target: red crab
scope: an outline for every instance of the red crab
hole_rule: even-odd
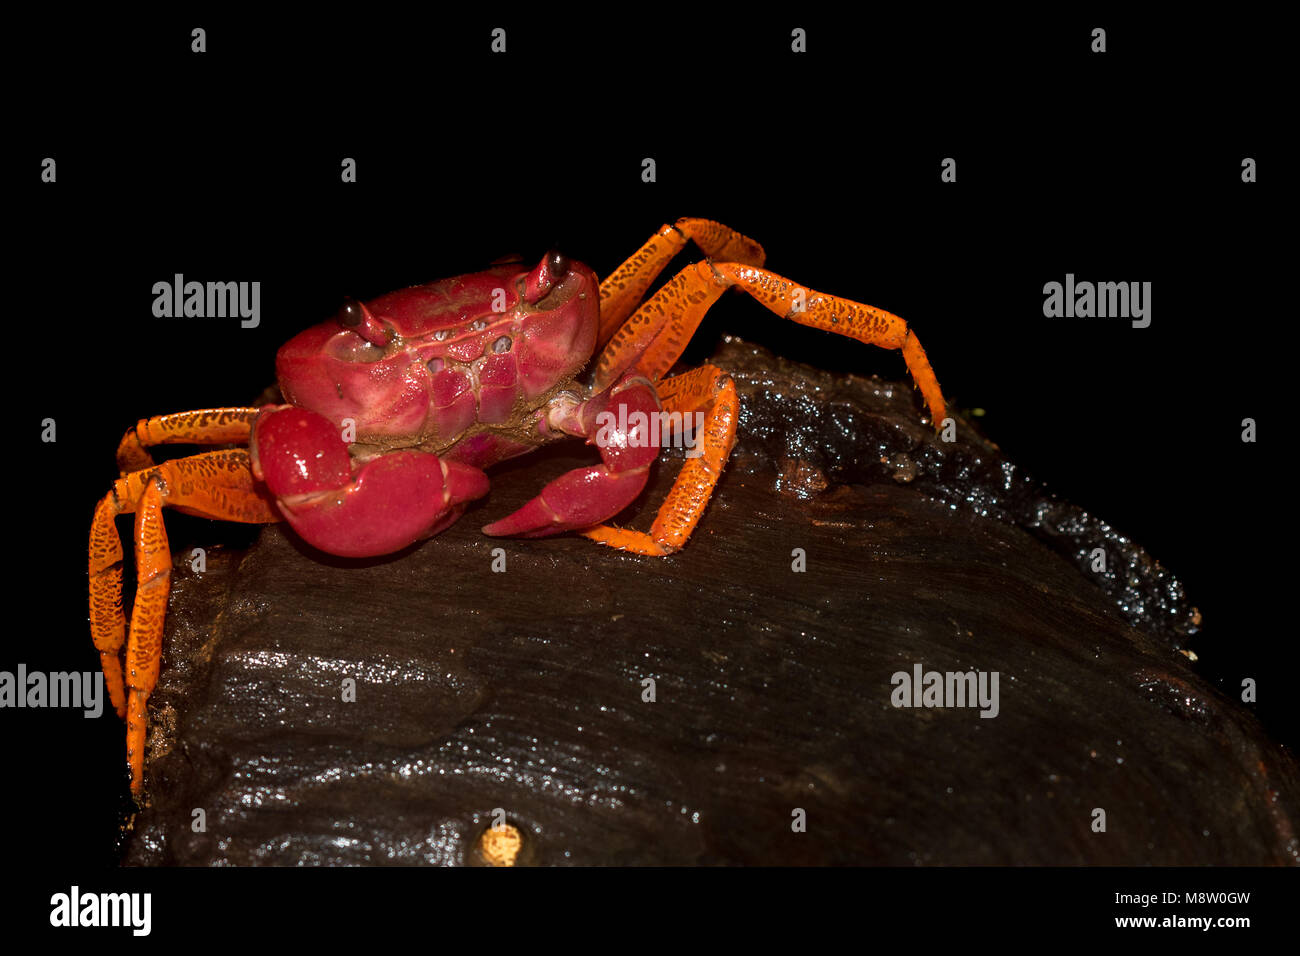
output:
[[[944,400],[923,349],[902,318],[866,305],[809,290],[765,269],[762,246],[719,223],[687,218],[663,227],[603,283],[584,265],[551,251],[531,271],[512,264],[387,294],[366,304],[348,300],[337,316],[294,337],[277,352],[277,374],[286,405],[193,411],[144,419],[126,433],[116,453],[121,476],[95,510],[89,544],[90,622],[114,708],[127,722],[127,751],[134,794],[142,790],[148,697],[157,681],[172,562],[162,516],[164,506],[214,519],[259,523],[287,520],[304,540],[326,552],[351,557],[386,555],[445,529],[490,488],[486,468],[570,435],[598,445],[602,463],[563,474],[517,511],[482,528],[487,535],[538,537],[574,530],[601,543],[645,555],[669,555],[684,546],[704,510],[735,440],[737,408],[735,385],[723,369],[708,365],[666,379],[708,309],[728,287],[741,289],[780,316],[886,348],[900,349],[937,428],[944,418]],[[703,429],[648,534],[606,524],[637,497],[659,452],[659,413],[702,416]],[[128,639],[121,598],[123,553],[115,517],[134,512],[137,589]],[[647,287],[690,239],[710,258],[685,267],[642,304]],[[166,443],[241,445],[155,464],[146,447]]]

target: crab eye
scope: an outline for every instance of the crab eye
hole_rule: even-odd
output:
[[[535,269],[527,275],[525,282],[524,299],[530,304],[535,304],[551,292],[569,271],[569,259],[558,251],[552,251],[547,253]]]
[[[388,329],[378,321],[365,305],[350,297],[345,299],[336,316],[340,325],[355,332],[372,345],[381,346],[387,345],[391,336]]]
[[[356,300],[349,297],[345,299],[336,316],[339,323],[345,327],[354,329],[361,325],[364,318],[360,305]]]

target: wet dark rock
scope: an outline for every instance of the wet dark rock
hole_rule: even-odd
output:
[[[1099,519],[1052,497],[961,421],[955,444],[937,441],[908,385],[832,376],[729,342],[715,360],[735,374],[743,401],[741,444],[691,545],[669,560],[634,558],[573,537],[534,541],[489,540],[476,529],[527,500],[548,478],[591,458],[578,443],[497,470],[491,497],[441,536],[384,561],[344,561],[313,552],[282,527],[266,528],[248,550],[210,550],[204,575],[178,561],[163,676],[154,698],[149,797],[125,849],[128,864],[455,864],[476,862],[475,842],[499,812],[523,834],[520,862],[551,864],[1215,864],[1297,863],[1298,767],[1243,708],[1219,694],[1179,651],[1198,618],[1176,579]],[[891,675],[923,670],[999,672],[999,712],[989,720],[970,708],[894,708]],[[668,457],[629,522],[645,528],[677,469]],[[1092,548],[1107,550],[1109,573],[1089,572]],[[192,831],[194,809],[204,809],[207,832]],[[504,548],[505,572],[493,572],[494,548]],[[344,702],[344,679],[356,681],[356,702]],[[1105,810],[1106,832],[1093,832],[1095,809]],[[791,830],[802,809],[807,832]]]
[[[838,376],[787,361],[733,339],[716,359],[734,373],[741,393],[750,399],[743,407],[741,426],[745,449],[779,462],[791,460],[838,483],[913,482],[919,491],[961,509],[1018,526],[1067,559],[1114,600],[1125,619],[1164,635],[1176,649],[1199,629],[1199,613],[1189,603],[1181,583],[1136,544],[1095,516],[1058,498],[1009,460],[966,421],[954,417],[953,441],[944,441],[917,412],[910,384],[850,376]],[[1105,552],[1105,570],[1094,571],[1096,549]]]

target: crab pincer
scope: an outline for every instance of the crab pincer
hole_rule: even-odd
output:
[[[659,456],[660,446],[650,428],[651,419],[660,413],[660,403],[652,383],[641,377],[627,377],[616,386],[554,416],[560,431],[586,438],[600,449],[602,464],[572,470],[546,484],[539,494],[515,512],[481,529],[486,535],[536,538],[586,528],[608,521],[632,503],[645,487],[651,466]]]
[[[325,552],[346,557],[369,557],[392,553],[443,529],[458,517],[465,503],[487,494],[489,483],[484,471],[422,451],[402,450],[354,461],[337,427],[322,415],[301,407],[268,405],[254,422],[250,445],[254,477],[264,482],[276,499],[277,507],[304,540]]]

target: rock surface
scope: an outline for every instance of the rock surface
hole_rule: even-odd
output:
[[[162,679],[153,700],[148,802],[127,838],[127,864],[455,864],[476,862],[475,840],[501,814],[522,834],[521,864],[1296,864],[1300,772],[1241,707],[1222,697],[1178,651],[1198,621],[1177,580],[1099,520],[1051,497],[960,421],[956,443],[936,441],[907,385],[827,375],[730,340],[714,360],[736,376],[743,406],[740,444],[691,545],[669,560],[634,558],[572,536],[536,541],[489,540],[477,528],[524,502],[549,478],[593,457],[576,442],[496,470],[491,496],[441,536],[382,561],[344,561],[312,552],[281,525],[263,530],[249,549],[210,550],[205,574],[178,560]],[[985,720],[977,709],[893,707],[893,674],[922,670],[998,672],[998,715]],[[667,456],[628,522],[646,528],[677,467]],[[1107,549],[1109,574],[1087,572],[1093,547]],[[204,809],[207,832],[192,832],[193,809]],[[1095,809],[1105,810],[1106,832],[1094,832]],[[494,548],[503,548],[505,571],[493,572]],[[355,702],[344,701],[345,679],[355,680]],[[792,570],[802,548],[807,571]]]

